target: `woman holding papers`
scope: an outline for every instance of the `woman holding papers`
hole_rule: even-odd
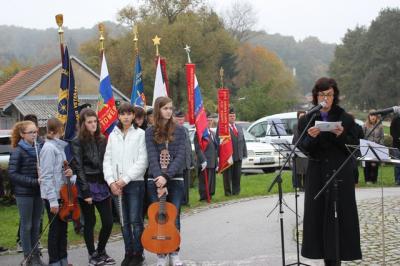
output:
[[[354,119],[338,105],[339,99],[339,91],[335,79],[325,78],[318,79],[312,91],[314,106],[325,101],[325,106],[314,116],[303,116],[299,122],[299,132],[303,131],[310,119],[313,119],[305,137],[300,141],[300,148],[309,155],[309,161],[305,184],[305,199],[302,256],[313,259],[324,259],[326,265],[340,265],[340,261],[361,259],[359,224],[354,187],[354,175],[351,163],[347,163],[336,177],[338,186],[337,199],[338,230],[335,230],[335,216],[333,186],[335,182],[331,183],[325,191],[315,200],[313,199],[327,181],[346,159],[349,154],[346,144],[358,145],[359,141],[356,136]],[[338,122],[331,131],[322,131],[314,125],[316,121]],[[338,242],[339,248],[335,248]]]
[[[367,140],[383,145],[384,143],[384,132],[383,127],[384,126],[380,125],[375,129],[373,131],[373,129],[378,121],[378,119],[377,115],[370,114],[376,110],[370,110],[368,117],[363,127],[364,136],[368,136]],[[367,183],[371,183],[371,182],[375,184],[377,181],[379,164],[374,162],[365,162],[364,175],[366,184]]]

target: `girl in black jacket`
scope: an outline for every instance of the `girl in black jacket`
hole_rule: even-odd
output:
[[[38,246],[33,250],[39,239],[40,225],[41,217],[43,209],[43,203],[40,195],[40,191],[37,162],[37,156],[41,148],[36,142],[38,130],[35,124],[30,121],[17,122],[13,129],[11,141],[14,150],[11,154],[9,162],[9,175],[14,188],[17,204],[20,216],[20,236],[23,250],[27,265],[44,265],[40,258]]]
[[[183,198],[184,192],[183,169],[185,165],[185,148],[186,135],[183,127],[175,124],[172,115],[173,108],[171,99],[167,97],[160,97],[156,99],[154,106],[154,125],[146,129],[146,146],[148,154],[149,166],[149,176],[147,184],[148,193],[150,202],[156,202],[168,189],[167,201],[175,205],[178,211],[176,222],[177,229],[180,230],[180,209]],[[183,265],[178,254],[179,249],[175,252],[169,254],[170,265],[177,266]],[[164,170],[160,164],[160,153],[167,151],[170,157],[169,163]],[[157,266],[168,265],[166,254],[158,254],[158,259]]]
[[[74,159],[73,167],[77,175],[77,183],[79,191],[79,201],[85,223],[84,228],[84,237],[89,256],[89,265],[114,265],[116,261],[107,255],[105,248],[112,230],[113,222],[111,199],[111,195],[107,184],[104,179],[103,170],[103,162],[106,145],[106,138],[101,134],[96,113],[91,109],[87,108],[82,110],[80,114],[80,128],[79,135],[72,142],[72,151]],[[99,241],[96,251],[94,241],[95,211],[95,205],[101,217],[102,227],[99,234]]]

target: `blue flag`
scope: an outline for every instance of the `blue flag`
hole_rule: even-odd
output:
[[[64,124],[64,140],[68,142],[72,141],[76,134],[76,125],[79,118],[78,106],[79,104],[77,89],[76,90],[74,76],[71,62],[69,56],[68,49],[66,46],[65,50],[64,55],[62,62],[62,69],[60,87],[59,95],[58,100],[58,112],[57,116],[60,121]],[[66,150],[67,159],[70,160],[71,158],[70,150],[68,147]]]
[[[134,76],[132,92],[131,99],[131,104],[134,106],[138,106],[144,108],[145,108],[146,105],[146,101],[144,93],[144,88],[142,80],[142,69],[139,55],[136,56],[135,68],[135,72]]]

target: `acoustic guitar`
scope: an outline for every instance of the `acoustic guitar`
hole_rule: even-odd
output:
[[[167,197],[167,193],[166,193],[160,197],[159,202],[155,202],[150,205],[148,209],[148,224],[143,233],[141,239],[143,247],[150,252],[160,254],[172,253],[180,246],[180,236],[175,224],[177,213],[176,207],[172,203],[166,202]],[[163,149],[160,154],[160,165],[163,172],[167,170],[170,160],[170,156],[168,150],[168,141],[166,144],[166,149]]]

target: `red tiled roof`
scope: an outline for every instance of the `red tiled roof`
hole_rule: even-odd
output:
[[[59,61],[54,61],[47,64],[38,66],[18,72],[15,76],[1,86],[0,87],[0,108],[4,108],[8,104],[11,102],[22,93],[47,74],[61,62]]]

